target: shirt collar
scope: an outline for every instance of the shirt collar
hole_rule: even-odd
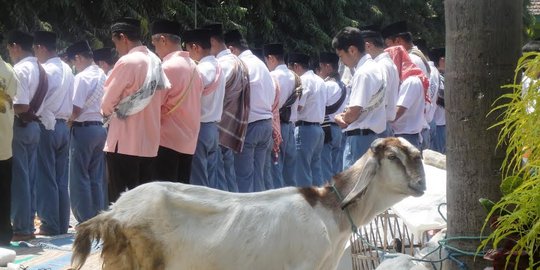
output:
[[[189,52],[185,51],[181,51],[177,50],[178,51],[174,51],[166,55],[163,59],[163,61],[165,61],[175,56],[185,57],[189,57]]]
[[[357,70],[366,62],[371,59],[372,59],[370,55],[366,53],[359,61],[356,66],[355,69],[356,70]]]
[[[219,58],[226,55],[231,54],[233,53],[228,49],[225,49],[218,53],[216,57]]]
[[[375,58],[375,59],[373,60],[378,61],[384,58],[389,57],[389,56],[388,52],[384,52],[380,54],[376,57]]]
[[[246,50],[242,52],[239,56],[240,57],[249,56],[254,54],[249,50]]]

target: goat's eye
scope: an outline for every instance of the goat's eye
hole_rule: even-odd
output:
[[[390,160],[395,160],[397,158],[396,155],[389,155],[387,158]]]

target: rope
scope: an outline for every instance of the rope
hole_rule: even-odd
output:
[[[487,238],[482,236],[456,236],[454,237],[448,237],[438,241],[438,247],[421,258],[411,258],[412,261],[422,262],[431,264],[433,268],[437,270],[436,263],[441,263],[447,260],[451,260],[458,265],[460,269],[467,270],[468,268],[466,264],[458,259],[457,257],[464,256],[484,256],[485,252],[477,252],[465,251],[447,243],[450,241],[469,240],[483,240]],[[372,244],[363,237],[358,231],[359,231],[352,218],[348,209],[344,208],[343,210],[347,217],[351,226],[352,233],[366,245],[380,254],[383,259],[388,258],[397,257],[397,253],[391,253]],[[443,248],[449,251],[449,255],[444,258],[437,260],[431,260],[425,259],[430,255],[438,251],[442,251]],[[334,185],[332,185],[333,192],[335,193],[340,202],[344,200],[343,199],[340,193]],[[438,207],[438,211],[442,218],[447,221],[446,217],[441,213],[441,206],[446,205],[446,203],[441,203]]]

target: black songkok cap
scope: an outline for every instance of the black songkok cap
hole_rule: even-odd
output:
[[[362,38],[382,38],[381,33],[379,32],[374,31],[370,30],[362,30],[361,33]]]
[[[18,30],[14,30],[10,32],[9,32],[7,40],[9,44],[16,43],[22,46],[23,47],[31,47],[33,43],[33,36],[28,33]]]
[[[86,40],[82,41],[80,41],[73,44],[67,48],[65,52],[68,59],[72,59],[76,56],[75,55],[85,52],[90,52],[92,51],[91,48]]]
[[[300,53],[290,53],[288,57],[288,62],[291,63],[297,63],[302,64],[309,65],[309,62],[310,58],[308,55]]]
[[[420,38],[413,41],[413,44],[417,46],[417,48],[423,52],[427,52],[429,51],[427,43],[427,41],[423,39]]]
[[[430,58],[433,62],[437,63],[440,58],[445,57],[445,48],[443,47],[439,48],[436,48],[431,50],[430,54]]]
[[[242,34],[238,31],[240,30],[235,29],[228,32],[224,34],[224,40],[226,44],[233,42],[239,42],[244,39],[243,38]]]
[[[200,45],[205,49],[210,47],[210,43],[211,31],[207,29],[196,29],[192,30],[189,30],[184,32],[183,37],[185,43],[196,43]]]
[[[407,25],[406,21],[400,21],[389,25],[382,29],[381,33],[384,39],[400,34],[408,32]]]
[[[34,33],[34,37],[33,44],[38,45],[42,45],[52,47],[56,47],[56,40],[57,36],[54,32],[46,31],[35,31]]]
[[[140,33],[140,21],[136,19],[132,18],[122,18],[117,20],[112,24],[111,28],[111,32],[125,32],[123,31],[129,32],[133,32]]]
[[[151,31],[152,35],[159,34],[169,34],[173,35],[180,36],[181,31],[180,27],[181,28],[179,23],[175,21],[163,20],[158,20],[153,23]]]
[[[337,54],[329,52],[321,52],[319,56],[319,62],[322,63],[329,63],[336,64],[339,62],[339,58],[337,55]]]
[[[223,38],[223,25],[220,23],[214,23],[210,24],[207,24],[202,28],[210,30],[211,37],[212,36],[218,36],[222,38]]]
[[[263,49],[261,48],[254,48],[249,50],[256,56],[263,61],[264,61]]]
[[[284,48],[283,44],[277,43],[273,43],[275,44],[267,44],[263,45],[263,54],[264,56],[273,55],[284,55]]]
[[[110,61],[113,57],[113,49],[108,47],[103,48],[99,49],[93,51],[94,61]]]
[[[359,30],[363,31],[367,31],[380,32],[381,30],[380,31],[380,26],[375,24],[371,25],[369,25],[361,27],[359,27]]]

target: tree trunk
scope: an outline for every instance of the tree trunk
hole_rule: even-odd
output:
[[[496,148],[498,129],[489,129],[497,120],[498,113],[487,116],[494,101],[506,91],[500,87],[512,82],[515,67],[520,54],[522,31],[522,0],[503,0],[499,1],[481,0],[445,0],[446,41],[446,62],[445,83],[446,114],[448,135],[447,140],[447,197],[448,237],[479,236],[487,214],[477,200],[483,197],[495,200],[500,198],[499,186],[501,181],[500,169],[504,155],[504,149]],[[467,265],[467,269],[482,269],[488,264],[481,258],[475,258],[461,255],[458,259]],[[449,241],[452,246],[468,251],[476,251],[479,241]],[[446,261],[446,269],[461,269],[454,261]]]

